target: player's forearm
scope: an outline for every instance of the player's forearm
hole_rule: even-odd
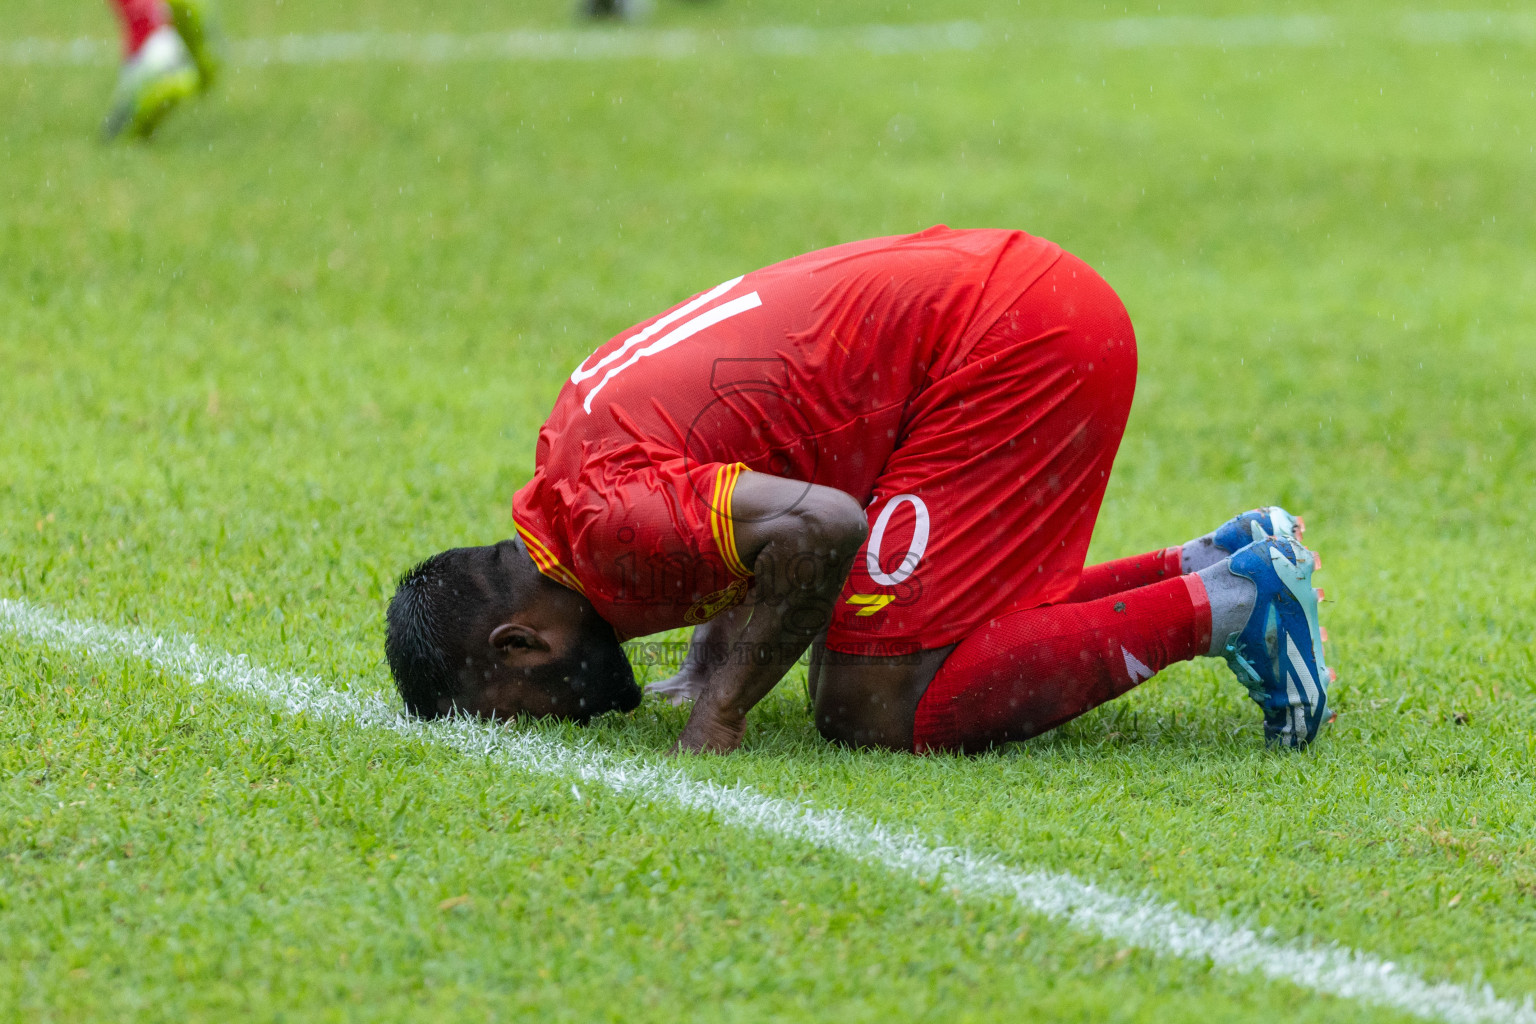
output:
[[[679,670],[679,675],[707,677],[712,667],[728,662],[750,615],[752,607],[750,601],[723,612],[693,629],[688,648]]]
[[[754,607],[751,618],[733,646],[732,657],[712,671],[705,686],[696,700],[688,723],[679,739],[681,749],[724,752],[735,748],[741,743],[747,713],[773,688],[809,645],[811,638],[798,629],[785,624],[806,613],[797,603],[787,607],[759,604]]]

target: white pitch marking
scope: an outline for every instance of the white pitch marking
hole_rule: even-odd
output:
[[[1370,37],[1437,46],[1481,42],[1523,45],[1536,44],[1536,15],[1523,12],[1426,11],[1406,13],[1394,21],[1373,23],[1318,15],[1199,17],[1164,16],[1114,19],[1040,19],[982,24],[969,21],[917,24],[876,24],[843,27],[771,26],[709,32],[652,29],[522,30],[474,33],[436,33],[340,32],[237,39],[228,44],[229,59],[237,65],[385,62],[430,64],[473,61],[573,61],[628,59],[674,60],[721,52],[792,57],[851,51],[890,55],[1068,43],[1126,48],[1192,47],[1197,48],[1310,47],[1336,45],[1346,38]],[[103,65],[121,59],[118,42],[102,38],[21,38],[0,42],[0,66]]]
[[[722,52],[794,57],[851,50],[883,55],[977,49],[988,42],[988,33],[977,23],[963,21],[936,24],[870,25],[830,28],[791,26],[705,32],[649,29],[525,30],[473,33],[435,33],[343,32],[249,38],[229,41],[228,56],[235,65],[355,63],[372,61],[429,64],[472,61],[582,61],[642,58],[672,60]],[[29,38],[0,42],[0,64],[23,65],[103,64],[121,58],[117,42],[96,38],[59,39]]]
[[[1431,982],[1388,960],[1336,944],[1282,943],[1231,921],[1210,921],[1164,903],[1118,895],[1063,872],[1019,869],[957,846],[942,846],[915,832],[901,831],[839,811],[827,811],[708,780],[695,780],[677,769],[611,754],[588,743],[573,745],[464,718],[427,723],[404,717],[379,695],[340,691],[311,676],[288,676],[253,665],[244,655],[202,650],[196,643],[62,617],[24,601],[0,599],[0,629],[44,646],[73,649],[97,657],[133,657],[202,685],[209,682],[290,711],[405,735],[424,735],[471,757],[484,757],[532,774],[570,778],[712,814],[715,820],[753,831],[819,847],[923,881],[942,881],[955,896],[1010,897],[1022,908],[1108,940],[1264,978],[1452,1024],[1536,1024],[1536,1005],[1501,999],[1490,987]]]
[[[613,755],[590,744],[567,745],[534,733],[518,732],[467,719],[423,723],[403,717],[383,697],[334,690],[318,678],[284,675],[255,666],[244,656],[202,650],[193,642],[69,619],[25,602],[0,598],[0,631],[49,647],[82,651],[99,658],[132,657],[202,685],[211,683],[295,712],[410,736],[427,736],[469,756],[490,758],[518,770],[581,781],[711,814],[716,820],[765,835],[802,842],[927,882],[942,880],[955,896],[1009,896],[1023,909],[1113,942],[1136,946],[1160,955],[1210,962],[1218,967],[1451,1024],[1536,1024],[1536,1006],[1499,998],[1490,987],[1429,981],[1390,961],[1340,945],[1277,941],[1238,923],[1200,918],[1167,903],[1119,895],[1065,873],[1015,868],[961,847],[943,846],[915,832],[892,829],[850,814],[760,795],[753,790],[690,778],[677,769]]]

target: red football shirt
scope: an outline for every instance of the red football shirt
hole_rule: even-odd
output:
[[[952,230],[941,226],[913,235],[873,239],[816,251],[734,278],[612,338],[572,372],[537,440],[535,476],[513,497],[514,520],[534,560],[546,575],[583,593],[623,639],[703,621],[742,599],[751,573],[736,551],[730,498],[741,471],[754,470],[838,488],[867,505],[875,481],[901,436],[906,408],[926,387],[959,365],[986,330],[1061,253],[1055,244],[1012,230]],[[993,270],[1006,255],[1009,271],[992,283]]]

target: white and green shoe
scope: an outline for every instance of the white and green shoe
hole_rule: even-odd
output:
[[[174,26],[190,54],[199,74],[199,90],[207,92],[217,79],[222,65],[223,39],[213,6],[208,0],[168,0]]]
[[[111,139],[124,135],[144,139],[149,138],[166,116],[184,101],[196,95],[200,88],[200,75],[192,55],[174,27],[166,25],[154,31],[122,66],[103,128],[104,137]]]

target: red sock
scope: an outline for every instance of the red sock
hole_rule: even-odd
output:
[[[121,21],[126,55],[130,58],[154,31],[170,22],[170,11],[163,0],[111,0]]]
[[[1187,575],[1083,603],[1053,605],[1009,613],[994,619],[963,640],[944,662],[919,703],[914,722],[914,750],[919,753],[953,749],[970,750],[1038,735],[1122,694],[1170,664],[1206,654],[1210,643],[1211,613],[1203,582],[1198,575]]]
[[[1085,567],[1076,588],[1064,601],[1070,604],[1094,600],[1182,575],[1182,545],[1154,550],[1148,553]]]

